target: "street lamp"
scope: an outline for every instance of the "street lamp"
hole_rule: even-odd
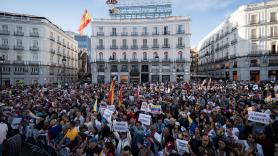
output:
[[[65,76],[66,78],[65,71],[66,59],[67,58],[63,57],[62,61],[64,69],[63,68],[64,71],[62,72],[64,72],[63,85],[65,85]]]
[[[3,67],[2,69],[2,64],[4,64],[5,59],[3,55],[1,58],[0,56],[0,64],[1,64],[0,68],[1,66],[0,71],[0,83],[1,81],[0,85],[1,90],[2,88],[2,73]]]

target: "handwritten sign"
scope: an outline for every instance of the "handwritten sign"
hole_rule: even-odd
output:
[[[269,124],[270,119],[270,115],[266,113],[256,112],[255,112],[251,111],[253,112],[248,112],[248,120],[251,121],[252,121],[265,124]]]
[[[111,118],[113,114],[113,112],[108,109],[105,109],[103,116],[107,121],[107,122],[111,123]]]
[[[141,108],[141,112],[142,111],[148,112],[149,111],[149,107],[147,102],[142,102]]]
[[[185,153],[189,153],[188,145],[188,141],[177,139],[176,140],[177,147],[178,153],[179,155],[183,155]]]
[[[120,122],[114,121],[113,126],[113,130],[117,132],[128,132],[128,123],[126,122]]]
[[[139,117],[139,119],[138,119],[142,124],[146,125],[150,125],[151,121],[151,116],[150,115],[142,114],[140,112]]]

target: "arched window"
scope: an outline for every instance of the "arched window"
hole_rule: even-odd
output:
[[[121,55],[123,55],[123,59],[126,60],[127,59],[126,56],[126,52],[125,52]]]
[[[135,59],[137,59],[137,53],[135,52],[133,52],[132,58]]]
[[[178,53],[178,58],[181,59],[183,58],[183,55],[182,57],[183,53],[184,52],[180,51]]]
[[[116,60],[116,53],[114,51],[112,54],[112,59],[115,60]]]
[[[158,53],[156,52],[153,53],[153,58],[156,59],[160,58],[158,57]]]
[[[168,59],[168,52],[164,52],[164,59]]]
[[[101,51],[99,54],[99,59],[102,60],[103,60],[103,53]]]
[[[146,60],[147,60],[147,52],[144,52],[143,55],[143,59]]]

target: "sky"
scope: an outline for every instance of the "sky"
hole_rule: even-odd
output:
[[[83,13],[86,8],[92,17],[93,18],[109,18],[108,10],[109,8],[106,4],[106,0],[0,0],[0,11],[16,13],[21,13],[28,14],[45,17],[61,28],[66,31],[70,31],[77,32],[78,27]],[[188,16],[192,19],[191,28],[192,35],[191,38],[191,47],[197,46],[198,42],[204,37],[226,18],[240,6],[246,4],[260,2],[267,0],[172,0],[173,16]],[[83,33],[87,35],[91,36],[91,30],[88,26]]]

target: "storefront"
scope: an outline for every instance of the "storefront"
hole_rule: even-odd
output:
[[[268,74],[269,80],[274,80],[274,81],[278,80],[278,70],[269,70]]]
[[[120,78],[120,82],[125,83],[123,82],[128,82],[128,75],[121,75]]]
[[[233,71],[233,81],[237,81],[238,80],[238,76],[237,71]]]
[[[256,70],[252,70],[254,71],[250,71],[250,80],[253,81],[258,82],[260,79],[260,71]]]
[[[177,75],[176,77],[176,81],[179,82],[185,81],[184,80],[184,75]]]

